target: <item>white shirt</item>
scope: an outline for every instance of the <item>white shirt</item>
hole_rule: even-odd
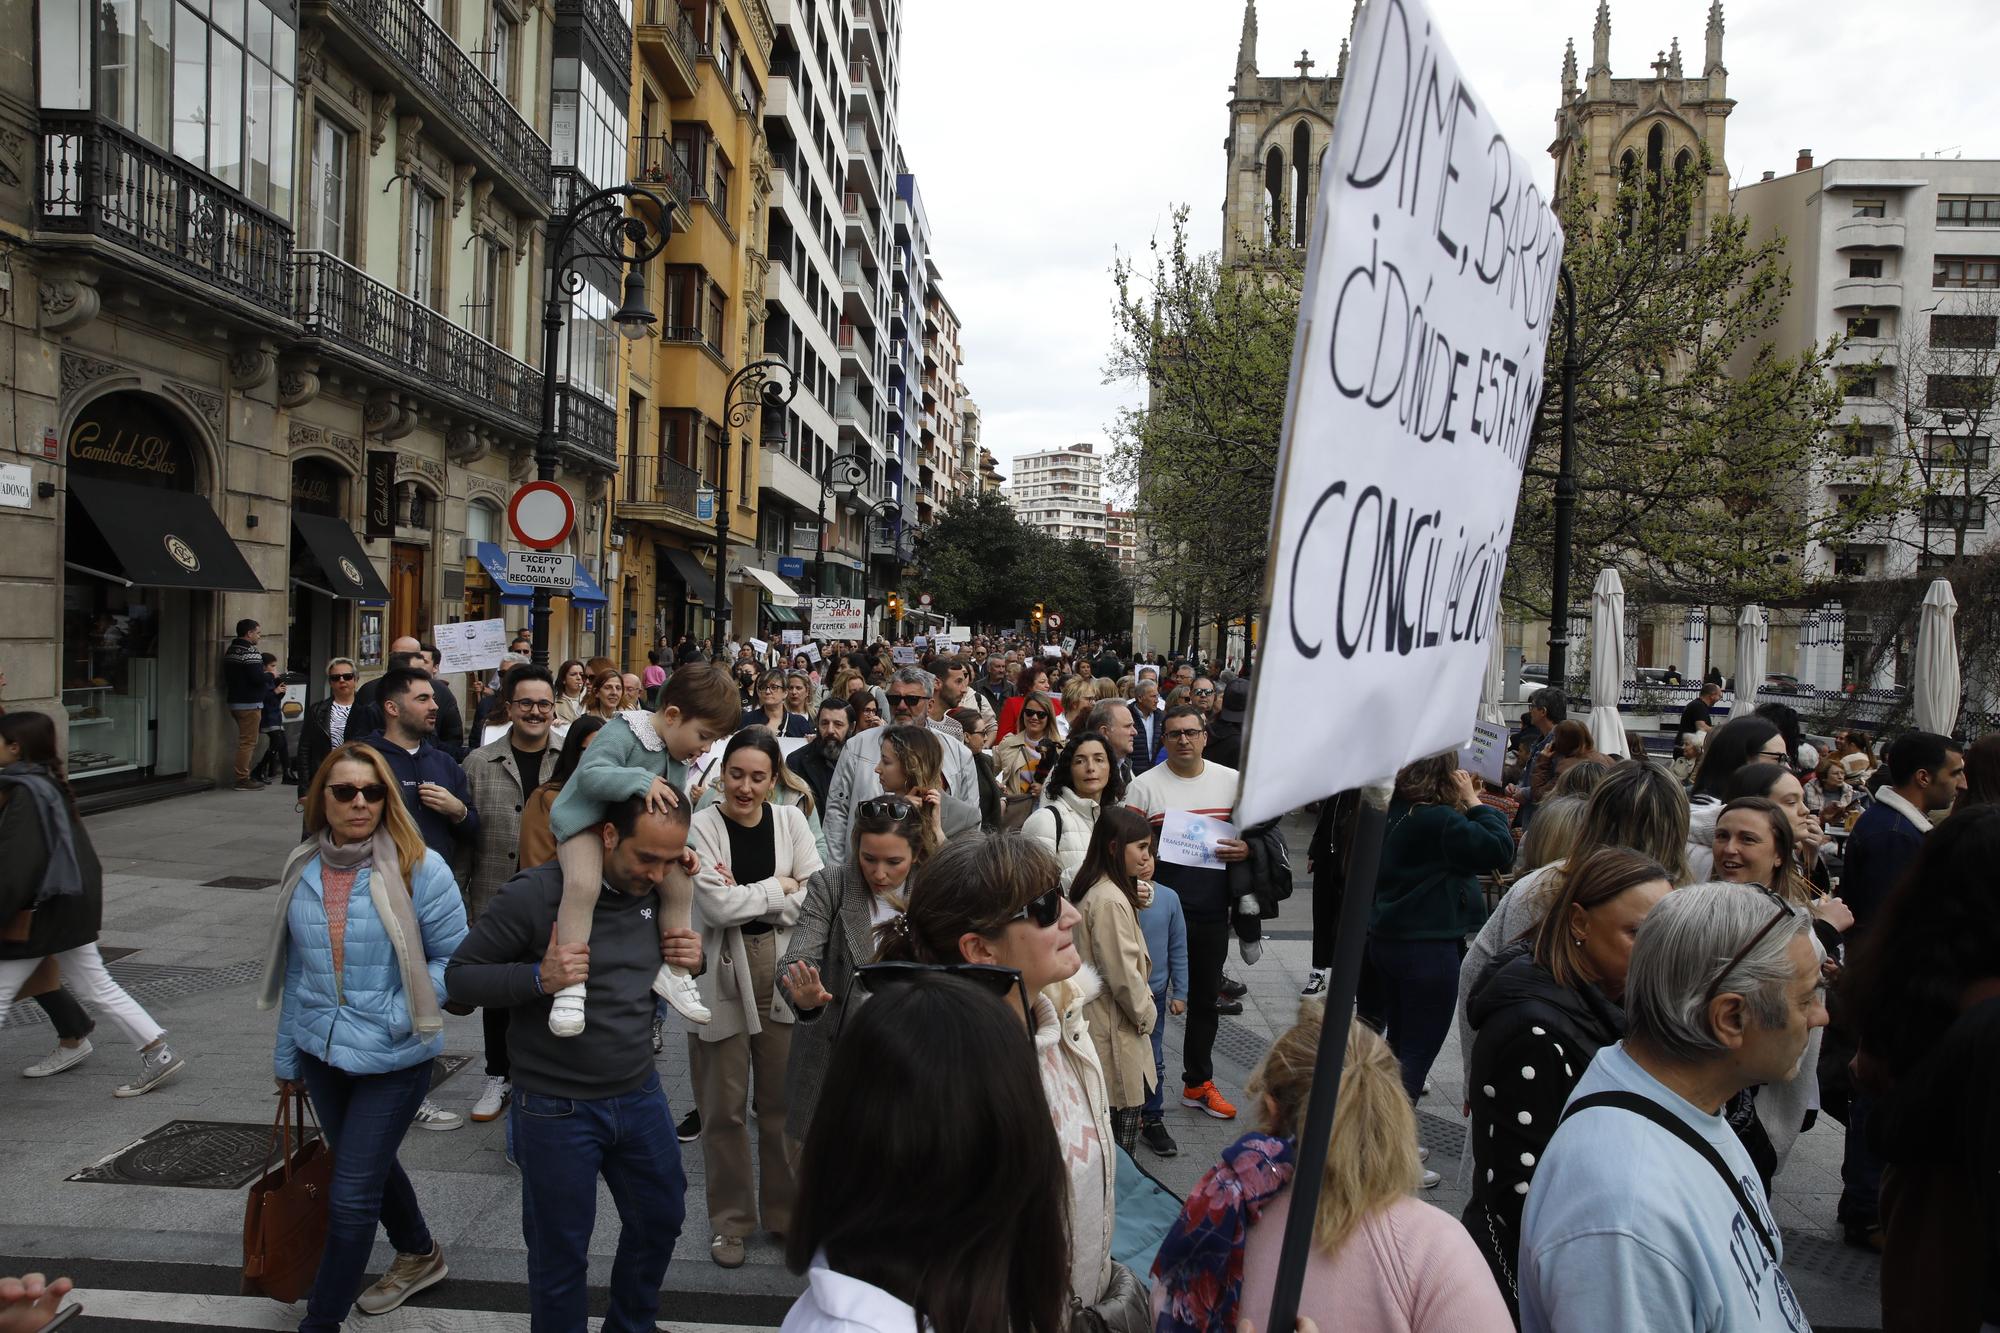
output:
[[[823,1254],[816,1255],[808,1272],[807,1287],[788,1312],[781,1326],[781,1333],[914,1333],[918,1326],[914,1307],[877,1287],[828,1268]]]

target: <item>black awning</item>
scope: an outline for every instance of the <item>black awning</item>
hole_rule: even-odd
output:
[[[694,598],[713,609],[717,607],[713,573],[704,569],[692,554],[679,548],[662,547],[675,572],[686,585],[689,592]]]
[[[69,477],[70,494],[95,528],[125,579],[138,586],[214,591],[265,592],[209,503],[199,495],[79,475],[72,470]]]
[[[323,588],[337,598],[387,601],[389,593],[361,546],[352,528],[336,517],[293,511],[292,524],[324,576]]]

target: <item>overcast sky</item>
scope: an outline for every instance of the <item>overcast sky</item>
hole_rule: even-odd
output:
[[[1202,248],[1219,248],[1229,93],[1242,19],[1240,0],[1081,0],[1045,8],[959,0],[905,0],[900,114],[903,148],[920,183],[947,296],[963,322],[964,380],[984,413],[983,441],[1007,466],[1014,454],[1090,440],[1101,446],[1131,389],[1101,382],[1112,329],[1110,267],[1117,253],[1141,253],[1183,202]],[[1729,92],[1738,104],[1729,121],[1724,153],[1733,181],[1791,171],[1798,148],[1812,147],[1819,163],[1841,156],[2000,155],[2000,89],[1989,76],[2000,53],[2000,27],[1982,0],[1900,0],[1892,8],[1849,0],[1738,0],[1725,6]],[[1587,70],[1597,0],[1431,0],[1455,53],[1507,132],[1548,182],[1564,40],[1573,36]],[[1701,70],[1708,0],[1613,0],[1611,56],[1613,77],[1646,76],[1657,53],[1678,35],[1689,76]],[[1330,73],[1352,12],[1348,0],[1259,0],[1259,70],[1289,74],[1302,46]]]

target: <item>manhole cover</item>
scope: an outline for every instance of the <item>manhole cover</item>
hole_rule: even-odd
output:
[[[244,1186],[264,1172],[273,1146],[272,1125],[200,1121],[173,1121],[66,1179],[74,1182],[233,1190]]]
[[[259,890],[276,885],[278,881],[267,876],[225,876],[202,883],[204,887],[212,887],[242,890]]]

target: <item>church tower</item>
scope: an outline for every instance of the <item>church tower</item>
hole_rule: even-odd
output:
[[[1735,104],[1726,94],[1727,72],[1722,59],[1723,15],[1721,0],[1712,0],[1708,17],[1703,68],[1698,78],[1685,74],[1678,38],[1652,62],[1650,77],[1612,78],[1609,53],[1611,26],[1609,0],[1600,0],[1593,35],[1591,62],[1579,85],[1574,42],[1565,50],[1556,137],[1549,150],[1556,163],[1558,196],[1567,189],[1572,175],[1580,175],[1602,211],[1612,208],[1622,176],[1657,177],[1674,171],[1695,169],[1704,143],[1711,159],[1696,225],[1705,230],[1708,220],[1728,214],[1729,184],[1724,153],[1726,120]]]
[[[1256,0],[1246,1],[1229,114],[1222,256],[1225,266],[1243,263],[1247,251],[1261,245],[1304,248],[1309,240],[1319,158],[1328,145],[1347,64],[1348,44],[1343,39],[1333,76],[1312,77],[1316,64],[1305,50],[1294,64],[1296,76],[1267,78],[1258,74]]]

